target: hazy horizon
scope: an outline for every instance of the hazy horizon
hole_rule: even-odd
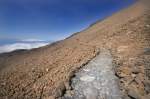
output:
[[[21,43],[25,44],[22,41],[27,41],[29,42],[25,42],[29,47],[31,43],[39,43],[39,41],[46,42],[51,42],[63,39],[71,35],[76,32],[78,32],[86,28],[91,24],[92,24],[98,20],[104,19],[105,17],[109,16],[126,7],[134,3],[136,1],[134,0],[127,0],[123,1],[117,0],[91,0],[93,1],[85,0],[43,0],[45,1],[37,0],[12,0],[14,1],[8,0],[1,0],[0,3],[0,22],[1,20],[0,27],[0,49],[4,51],[3,46],[8,47],[7,49],[9,50],[9,45],[12,47],[10,44]],[[26,46],[25,47],[21,47],[26,49]],[[19,49],[20,48],[21,45],[19,45]]]

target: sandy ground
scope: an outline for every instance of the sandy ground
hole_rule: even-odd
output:
[[[66,39],[52,44],[44,47],[27,51],[18,51],[6,54],[0,54],[0,98],[3,99],[60,99],[65,94],[67,90],[70,90],[70,80],[74,75],[74,73],[82,67],[86,65],[92,59],[100,53],[100,48],[105,48],[110,50],[113,58],[113,63],[116,65],[115,70],[116,75],[120,80],[120,86],[121,90],[124,94],[125,99],[135,98],[136,99],[148,99],[150,91],[150,62],[150,27],[150,17],[149,13],[145,11],[145,6],[140,3],[136,3],[130,7],[121,11],[106,19],[91,26],[87,29],[73,35]]]

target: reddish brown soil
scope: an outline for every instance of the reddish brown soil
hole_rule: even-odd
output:
[[[51,99],[60,98],[64,94],[65,90],[69,90],[69,81],[73,74],[77,70],[89,61],[99,53],[101,48],[105,47],[106,49],[110,49],[114,58],[114,62],[116,74],[120,79],[120,87],[124,93],[125,97],[133,97],[133,92],[138,94],[141,99],[147,99],[145,98],[150,92],[145,88],[148,88],[145,83],[149,83],[150,77],[150,62],[150,52],[144,48],[150,48],[150,17],[149,13],[145,11],[145,6],[140,3],[136,3],[130,7],[117,13],[110,17],[106,19],[91,26],[85,30],[75,34],[72,36],[66,39],[44,47],[27,51],[14,52],[0,55],[0,98],[17,99]]]

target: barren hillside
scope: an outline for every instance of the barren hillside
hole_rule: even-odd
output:
[[[124,99],[149,99],[150,89],[150,26],[150,16],[149,11],[145,10],[145,6],[138,2],[128,8],[121,11],[102,21],[97,23],[82,31],[73,35],[65,40],[59,41],[50,45],[36,49],[25,51],[16,52],[1,54],[0,57],[0,98],[3,99],[54,99],[61,98],[66,92],[71,90],[70,85],[70,80],[74,75],[76,71],[87,64],[90,60],[97,56],[103,48],[110,50],[113,57],[113,60],[115,72],[120,81],[120,88],[123,94]]]

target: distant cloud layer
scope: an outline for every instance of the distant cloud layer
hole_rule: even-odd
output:
[[[40,42],[36,42],[38,43],[35,42],[33,43],[19,43],[9,44],[1,46],[0,47],[0,53],[9,52],[19,49],[29,49],[36,48],[47,45],[50,43]]]
[[[29,42],[43,42],[45,40],[35,39],[25,39],[20,41]]]

